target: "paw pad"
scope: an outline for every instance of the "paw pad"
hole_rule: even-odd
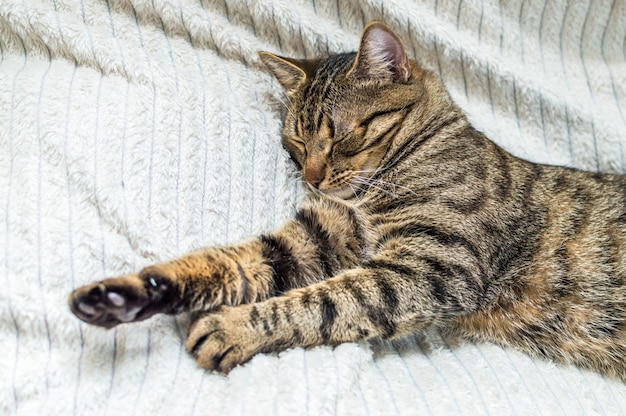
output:
[[[112,304],[118,307],[123,307],[126,302],[125,298],[120,295],[120,294],[113,292],[107,292],[107,297]]]
[[[77,289],[70,295],[69,302],[70,308],[77,317],[88,323],[109,328],[123,322],[128,322],[136,320],[149,303],[150,299],[143,286],[137,285],[136,276],[129,276],[124,278],[109,279]]]

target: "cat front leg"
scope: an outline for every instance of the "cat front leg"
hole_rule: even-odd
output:
[[[182,311],[209,311],[221,305],[235,305],[262,301],[292,289],[305,286],[322,280],[356,264],[364,248],[364,239],[361,235],[362,227],[354,211],[343,204],[322,199],[311,201],[300,210],[294,219],[275,232],[233,246],[205,248],[168,262],[148,267],[136,274],[107,279],[78,288],[69,295],[69,307],[77,317],[90,324],[110,328],[121,323],[144,320],[157,313],[178,313]]]
[[[191,326],[186,346],[201,367],[227,374],[234,366],[247,362],[257,353],[276,353],[293,347],[311,347],[319,345],[334,345],[377,337],[392,338],[407,335],[430,326],[444,325],[456,317],[474,311],[480,304],[481,294],[474,283],[474,277],[460,266],[455,269],[437,260],[423,258],[410,264],[386,259],[372,260],[362,268],[346,271],[330,279],[305,288],[294,290],[260,303],[222,308],[198,318]]]
[[[228,247],[215,247],[202,249],[171,261],[150,266],[135,274],[107,279],[78,288],[69,295],[69,306],[73,313],[82,320],[90,324],[110,328],[121,323],[138,321],[146,319],[157,313],[177,313],[187,310],[191,311],[209,310],[221,304],[232,305],[262,300],[270,296],[272,291],[272,269],[264,255],[263,243],[259,240],[253,240]]]

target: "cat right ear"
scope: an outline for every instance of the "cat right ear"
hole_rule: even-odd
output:
[[[262,61],[282,86],[289,97],[291,95],[303,85],[309,77],[311,77],[320,60],[302,60],[282,57],[268,52],[260,52],[259,56]]]
[[[412,72],[410,63],[405,52],[401,41],[396,34],[381,22],[371,22],[365,28],[362,35],[359,49],[353,66],[349,73],[360,79],[370,80],[380,82],[395,82],[404,83],[408,81]]]

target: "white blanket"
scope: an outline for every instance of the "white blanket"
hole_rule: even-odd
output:
[[[377,342],[285,351],[278,356],[260,355],[225,377],[199,370],[182,346],[189,318],[162,316],[108,331],[82,324],[69,313],[65,298],[74,287],[109,276],[126,273],[204,245],[225,244],[277,227],[293,214],[301,191],[279,143],[283,107],[280,87],[261,67],[256,51],[267,50],[288,56],[305,57],[356,49],[363,24],[373,20],[385,21],[405,42],[408,54],[439,74],[476,126],[515,155],[536,161],[610,172],[626,172],[626,0],[444,1],[342,0],[0,0],[0,414],[41,415],[441,415],[553,415],[626,414],[626,385],[593,373],[532,358],[511,350],[443,339],[435,333],[393,344]]]

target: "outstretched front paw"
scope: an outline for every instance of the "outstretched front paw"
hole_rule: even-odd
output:
[[[131,275],[108,279],[78,288],[71,293],[68,300],[71,311],[80,319],[90,324],[110,328],[125,322],[140,321],[160,312],[171,312],[176,305],[177,293],[174,280],[153,268],[144,269],[139,275]]]
[[[228,374],[235,366],[248,362],[260,349],[258,345],[259,339],[247,324],[245,316],[241,311],[243,307],[222,307],[201,317],[192,324],[186,343],[187,351],[193,355],[199,366],[212,371],[217,371],[223,374]]]

